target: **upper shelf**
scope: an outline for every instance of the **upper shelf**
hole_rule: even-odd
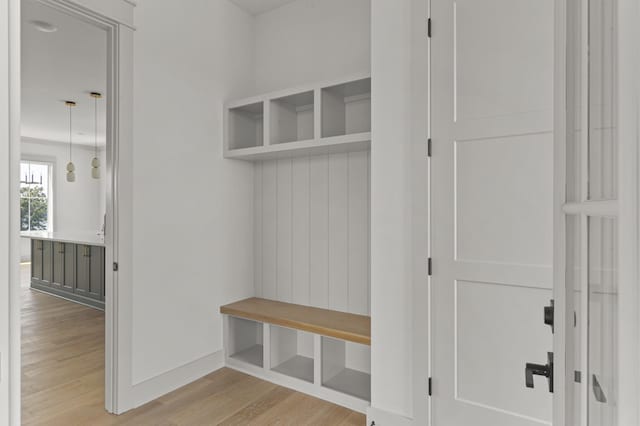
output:
[[[225,135],[224,154],[225,158],[249,160],[258,160],[317,154],[364,150],[370,148],[371,132],[371,79],[369,75],[360,75],[351,78],[310,86],[296,88],[227,103],[225,110]]]

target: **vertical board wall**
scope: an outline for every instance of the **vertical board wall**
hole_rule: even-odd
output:
[[[365,151],[263,161],[256,163],[255,170],[254,219],[255,243],[254,263],[256,295],[264,298],[366,315],[370,312],[369,294],[370,260],[370,153]]]

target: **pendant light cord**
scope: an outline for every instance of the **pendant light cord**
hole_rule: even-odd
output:
[[[69,161],[72,162],[72,105],[69,105],[69,140],[70,144],[69,146],[70,150]]]
[[[97,135],[98,129],[98,125],[97,121],[98,117],[98,98],[94,97],[95,104],[94,113],[94,155],[97,159],[98,155]]]

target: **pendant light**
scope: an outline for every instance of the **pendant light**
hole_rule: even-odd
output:
[[[97,92],[91,92],[90,95],[94,100],[94,157],[91,161],[91,174],[92,178],[96,179],[100,179],[100,162],[98,156],[98,146],[97,142],[98,134],[98,99],[102,98],[101,93]]]
[[[66,177],[67,182],[75,182],[75,166],[72,161],[72,108],[76,106],[76,103],[73,101],[65,101],[65,103],[69,108],[69,161],[66,167],[67,172]]]

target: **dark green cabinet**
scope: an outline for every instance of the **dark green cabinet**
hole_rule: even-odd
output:
[[[77,245],[77,253],[76,257],[77,267],[77,284],[75,288],[76,293],[87,297],[99,300],[103,300],[104,294],[104,248],[96,246],[81,245]]]
[[[32,274],[31,284],[32,288],[100,308],[104,308],[105,283],[105,247],[54,241],[33,239],[31,244],[32,252]]]

